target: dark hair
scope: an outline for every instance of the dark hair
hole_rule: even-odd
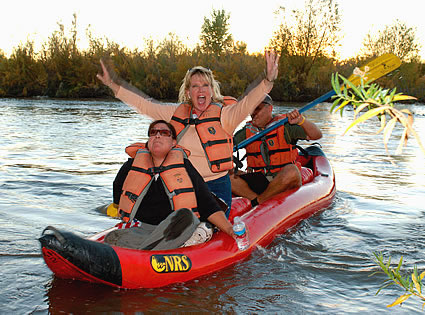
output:
[[[158,124],[161,123],[165,124],[170,129],[172,137],[172,139],[176,140],[177,136],[176,131],[173,125],[170,123],[164,120],[155,120],[157,121],[153,121],[149,126],[148,131],[148,136],[150,132],[150,130]]]

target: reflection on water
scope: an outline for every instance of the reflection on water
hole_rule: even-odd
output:
[[[42,259],[37,239],[48,224],[86,236],[114,225],[117,220],[100,215],[95,209],[111,201],[112,181],[121,164],[127,159],[123,149],[130,143],[143,140],[150,120],[138,114],[117,101],[21,100],[0,100],[0,122],[2,129],[0,140],[0,237],[1,289],[0,300],[4,313],[134,313],[138,312],[279,313],[303,314],[308,313],[374,313],[387,311],[386,306],[402,293],[396,288],[389,288],[375,297],[376,291],[385,279],[382,275],[369,276],[377,268],[372,260],[372,252],[381,251],[397,260],[403,254],[406,269],[411,270],[415,264],[425,271],[423,250],[425,171],[424,158],[412,138],[402,156],[394,156],[402,130],[397,127],[388,145],[389,156],[385,151],[381,135],[375,135],[377,125],[371,120],[342,136],[350,121],[349,111],[342,116],[329,114],[329,104],[322,104],[310,110],[306,115],[319,125],[325,137],[320,142],[331,161],[336,174],[337,196],[331,207],[307,220],[275,240],[271,246],[255,251],[250,258],[238,265],[184,284],[149,290],[120,290],[108,287],[54,278]],[[408,107],[417,115],[415,125],[419,135],[425,134],[425,107],[418,104]],[[413,299],[391,312],[419,313],[422,303]],[[291,108],[275,106],[275,111],[284,113]]]
[[[54,314],[61,312],[72,312],[77,314],[94,313],[102,313],[114,311],[119,311],[123,313],[128,313],[145,312],[150,310],[154,310],[159,313],[167,312],[171,309],[175,312],[215,313],[219,310],[227,310],[226,306],[220,306],[220,299],[226,296],[231,288],[238,285],[238,281],[235,277],[234,270],[231,268],[224,271],[219,275],[215,274],[203,277],[187,284],[178,284],[171,287],[140,290],[130,290],[118,289],[100,285],[55,278],[45,286],[49,303],[49,311]],[[193,296],[193,289],[204,295],[203,302],[205,303],[199,304],[199,296]]]

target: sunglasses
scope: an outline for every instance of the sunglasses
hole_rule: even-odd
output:
[[[186,71],[189,72],[195,71],[200,72],[204,72],[204,68],[205,69],[209,72],[213,72],[208,68],[199,67],[195,68],[190,68]]]
[[[151,129],[149,132],[149,137],[156,136],[159,132],[160,136],[168,137],[171,137],[171,131],[167,129]]]

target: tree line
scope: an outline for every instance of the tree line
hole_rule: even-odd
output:
[[[111,92],[96,79],[96,74],[100,71],[99,58],[110,56],[118,74],[125,80],[155,99],[176,101],[181,82],[187,70],[198,65],[210,68],[221,85],[222,95],[241,96],[245,90],[264,70],[264,57],[261,53],[253,54],[248,53],[246,43],[234,41],[229,31],[229,14],[224,10],[213,10],[210,17],[204,17],[199,43],[193,48],[187,48],[175,34],[171,33],[161,41],[146,40],[144,50],[130,50],[104,38],[94,37],[89,29],[85,32],[90,46],[84,50],[78,49],[77,18],[75,13],[70,31],[65,31],[64,25],[58,23],[58,29],[54,31],[39,51],[35,51],[33,42],[29,40],[15,48],[8,58],[0,50],[0,97],[24,97],[45,96],[55,98],[99,98],[112,97]],[[340,62],[334,50],[340,38],[340,19],[337,2],[330,0],[306,0],[304,9],[288,11],[282,6],[276,13],[281,15],[281,24],[270,40],[270,47],[280,53],[279,76],[271,93],[272,98],[279,101],[309,101],[331,90],[331,74],[337,72],[348,77],[354,68],[383,53],[390,52],[396,53],[403,61],[402,66],[391,75],[379,80],[379,84],[388,88],[397,87],[398,91],[417,97],[421,101],[425,101],[425,65],[418,59],[419,45],[416,39],[415,30],[398,21],[375,34],[366,34],[362,55]]]

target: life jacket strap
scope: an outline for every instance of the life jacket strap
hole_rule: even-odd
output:
[[[132,202],[136,202],[137,198],[139,197],[138,195],[128,191],[126,191],[125,194]]]
[[[211,122],[217,121],[220,122],[220,118],[219,117],[203,118],[191,118],[193,117],[183,119],[178,117],[173,116],[172,119],[173,120],[182,124],[185,126],[190,125],[198,125],[202,123]]]
[[[285,149],[281,149],[269,150],[269,155],[272,155],[276,153],[284,152],[288,152],[294,150],[290,148],[283,148]]]
[[[192,188],[183,188],[179,189],[175,189],[173,192],[173,195],[178,195],[178,194],[190,192],[194,192],[194,189]]]
[[[144,169],[137,167],[132,166],[131,169],[131,170],[143,173],[145,174],[154,175],[171,169],[184,167],[184,163],[180,163],[178,164],[172,164],[174,165],[165,166],[153,167],[148,169]]]
[[[203,146],[204,148],[215,145],[216,144],[226,144],[230,142],[226,139],[221,139],[223,140],[216,140],[208,141],[205,143],[203,143]]]
[[[269,165],[265,167],[253,167],[251,166],[250,168],[255,171],[262,171],[267,174],[270,171],[274,169],[281,168],[282,168],[287,165],[292,164],[294,163],[283,163],[285,164],[275,165]]]
[[[215,165],[219,168],[217,169],[220,169],[220,164],[232,161],[232,158],[223,158],[225,159],[220,159],[209,162],[212,164],[210,165]]]

